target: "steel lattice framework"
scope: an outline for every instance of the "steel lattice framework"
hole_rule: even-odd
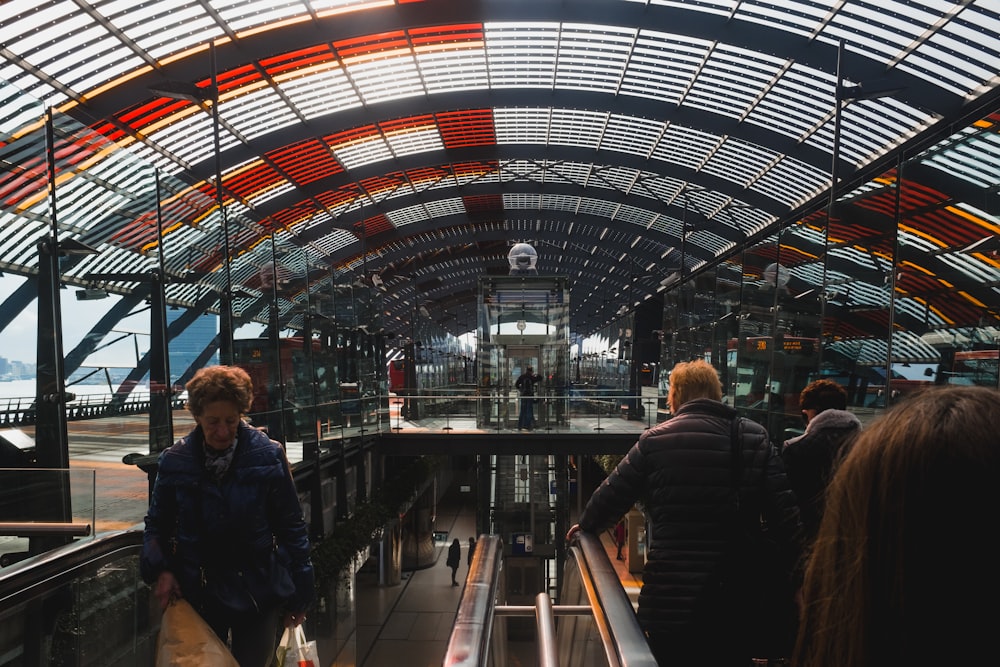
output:
[[[850,241],[831,253],[830,268],[859,283],[855,296],[881,285],[884,230],[891,224],[906,236],[908,283],[900,283],[899,308],[931,330],[996,322],[1000,263],[980,245],[1000,235],[1000,100],[1000,6],[994,1],[789,1],[469,0],[287,0],[159,0],[142,3],[27,0],[0,5],[3,44],[0,53],[0,269],[27,276],[37,270],[36,245],[47,229],[49,209],[41,123],[49,107],[56,118],[60,233],[101,251],[63,267],[66,282],[84,285],[88,274],[151,272],[164,252],[170,303],[216,310],[205,290],[220,288],[227,244],[240,317],[252,319],[268,299],[259,278],[273,260],[292,286],[281,303],[284,314],[294,313],[306,294],[378,274],[386,287],[385,328],[402,330],[419,303],[430,303],[435,321],[459,334],[464,323],[453,314],[473,308],[478,276],[507,273],[507,251],[516,241],[535,244],[544,270],[571,278],[572,329],[585,333],[609,322],[622,302],[638,304],[663,292],[672,272],[694,274],[793,224],[799,229],[785,262],[806,286],[823,284],[816,264],[834,172]],[[217,110],[225,226],[216,203],[214,121]],[[907,189],[895,193],[891,176],[900,156],[919,159],[906,168]],[[768,258],[746,257],[742,271],[758,279]],[[161,93],[170,84],[188,92],[188,100]],[[140,284],[124,280],[109,288],[126,294]],[[152,214],[159,206],[168,223],[160,234]],[[895,91],[891,96],[867,96],[875,88]]]

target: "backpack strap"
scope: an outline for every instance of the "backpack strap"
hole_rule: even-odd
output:
[[[738,416],[732,420],[730,432],[731,470],[731,480],[730,484],[733,497],[733,503],[738,517],[740,509],[740,485],[742,480],[744,467],[742,439],[740,433],[740,429],[743,419],[742,417]]]

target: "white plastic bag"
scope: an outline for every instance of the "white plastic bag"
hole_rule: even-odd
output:
[[[307,641],[304,630],[300,624],[293,628],[289,627],[285,628],[276,651],[277,667],[319,667],[319,660],[317,646],[315,640]]]

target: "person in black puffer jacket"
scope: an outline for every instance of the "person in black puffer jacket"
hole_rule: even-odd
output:
[[[745,667],[755,657],[788,657],[795,630],[784,625],[789,619],[771,618],[742,593],[765,579],[764,568],[778,567],[776,590],[762,592],[780,594],[782,610],[794,609],[792,583],[800,552],[801,519],[794,495],[789,488],[780,457],[764,429],[721,402],[722,387],[714,367],[701,360],[677,364],[671,373],[668,400],[673,417],[645,432],[595,492],[566,538],[570,539],[580,530],[597,535],[611,526],[636,502],[643,503],[648,525],[648,550],[636,615],[660,666]],[[763,524],[775,553],[765,555],[759,541],[742,538],[746,533],[761,538]],[[778,645],[761,648],[763,628],[775,628]]]
[[[152,586],[162,609],[178,596],[187,599],[226,644],[231,633],[230,651],[242,667],[268,665],[274,654],[281,612],[286,626],[301,624],[315,592],[308,533],[287,459],[281,445],[242,420],[252,401],[252,383],[246,372],[236,367],[215,366],[199,370],[188,384],[188,408],[196,420],[196,428],[160,455],[150,506],[146,516],[140,570],[144,581]]]

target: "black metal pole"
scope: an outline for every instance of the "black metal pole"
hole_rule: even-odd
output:
[[[823,256],[820,301],[819,305],[820,309],[819,326],[820,332],[817,348],[817,374],[822,367],[823,352],[825,347],[825,326],[829,261],[829,249],[830,227],[835,217],[834,212],[836,200],[839,174],[838,164],[839,160],[841,129],[842,88],[843,79],[841,68],[845,41],[841,37],[837,48],[834,99],[834,123],[832,144],[831,173],[831,182],[827,207],[826,224],[823,231]]]
[[[26,495],[22,501],[31,508],[31,515],[34,519],[61,522],[71,521],[68,438],[65,408],[70,396],[66,394],[65,385],[61,313],[58,226],[58,209],[56,195],[57,171],[55,161],[55,138],[53,109],[48,108],[46,122],[46,143],[50,224],[49,237],[38,244],[39,252],[36,377],[36,395],[35,399],[36,421],[35,441],[37,466],[66,472],[39,472],[38,496]],[[72,540],[68,537],[32,537],[29,541],[29,553],[35,555]]]
[[[287,441],[285,416],[286,400],[284,370],[282,366],[282,345],[280,337],[278,271],[276,236],[272,232],[271,237],[271,272],[272,276],[271,293],[272,299],[268,321],[268,337],[271,345],[272,369],[269,380],[273,384],[268,389],[269,395],[273,397],[276,404],[269,405],[269,413],[267,417],[269,437],[283,443]]]
[[[173,441],[172,409],[172,383],[170,373],[167,322],[165,256],[159,173],[157,169],[155,177],[158,245],[157,251],[158,262],[156,271],[151,275],[150,298],[150,407],[148,440],[150,453],[159,452],[169,447]]]
[[[223,252],[224,298],[220,298],[220,362],[225,365],[230,365],[234,362],[233,349],[234,330],[232,312],[233,291],[232,287],[231,254],[228,218],[224,203],[221,156],[218,77],[215,44],[211,41],[210,46],[212,86],[212,117],[215,166],[215,183],[216,203],[219,210]]]

